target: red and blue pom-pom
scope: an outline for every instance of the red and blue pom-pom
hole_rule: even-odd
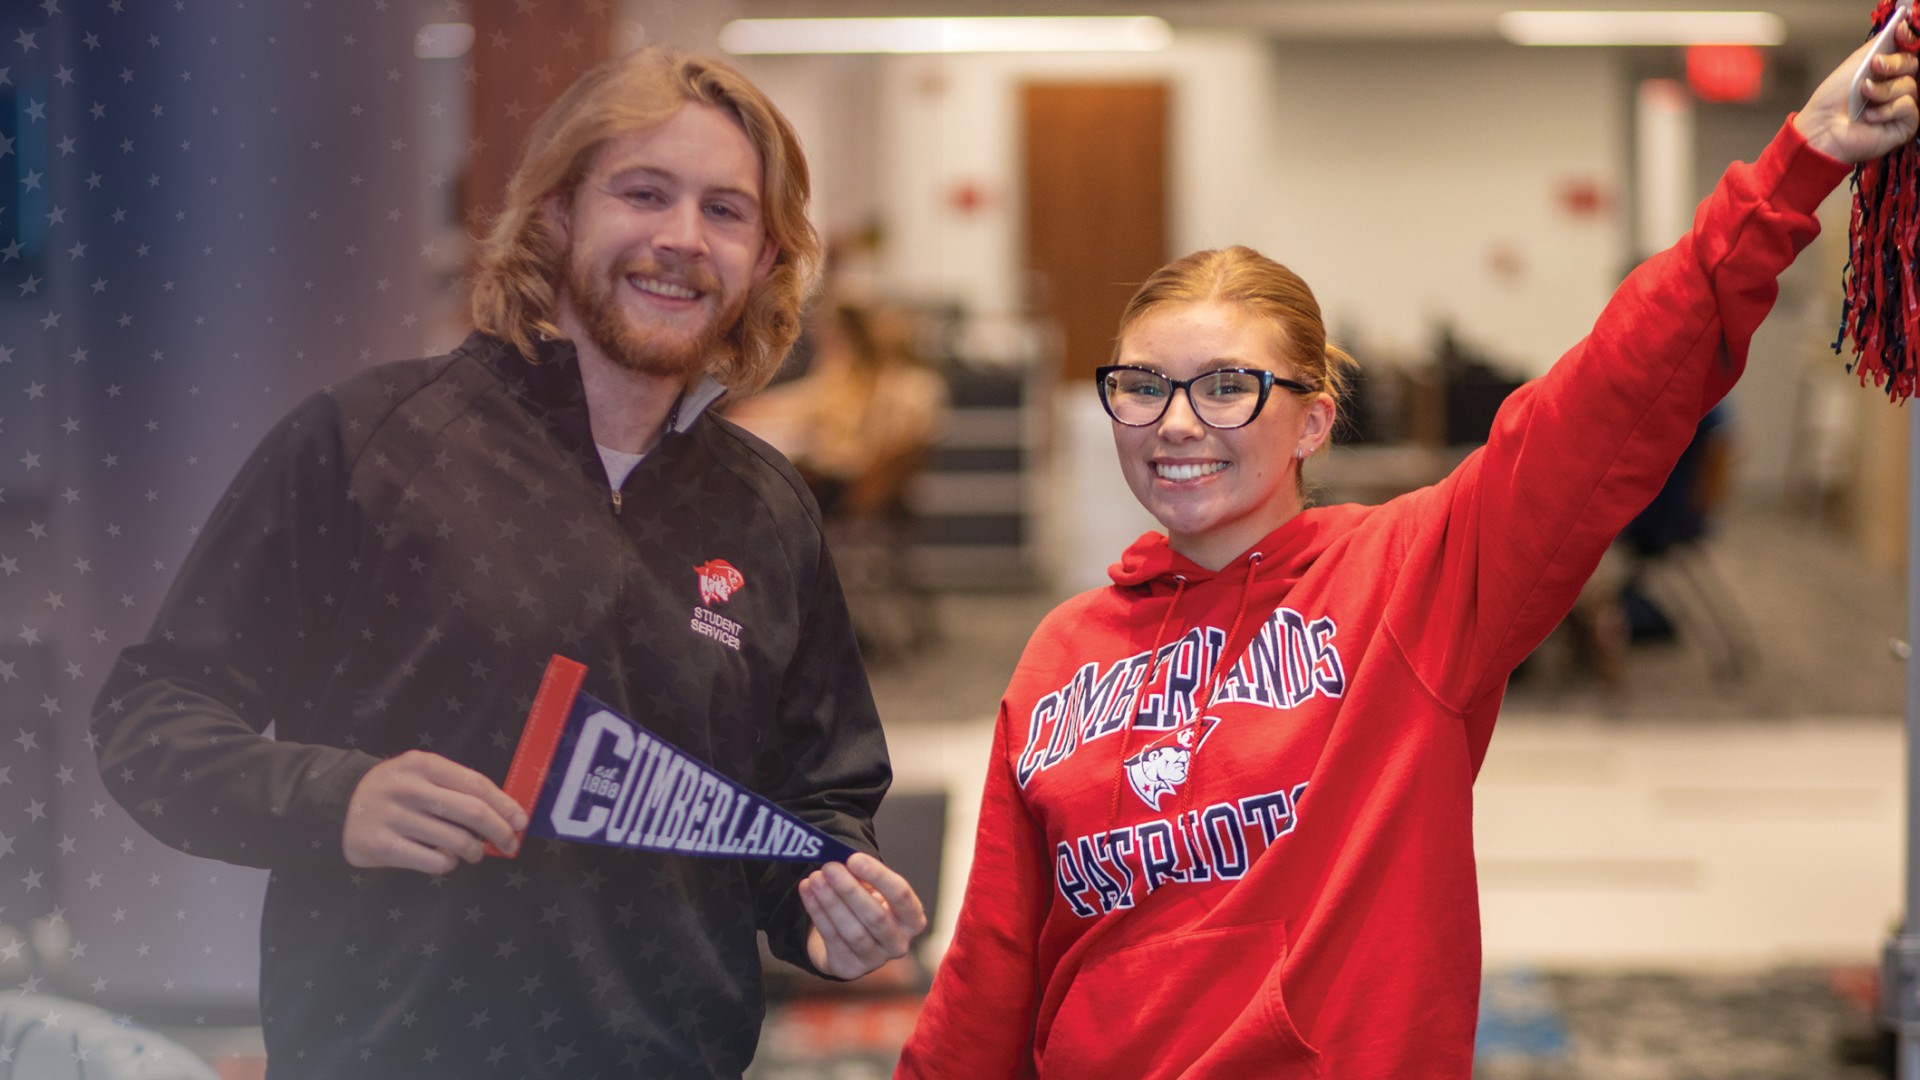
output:
[[[1851,337],[1854,359],[1848,365],[1864,386],[1869,378],[1896,403],[1913,396],[1920,359],[1920,283],[1916,283],[1915,241],[1920,238],[1920,151],[1911,142],[1878,160],[1859,164],[1851,180],[1853,196],[1849,258],[1845,274],[1841,333],[1833,348],[1837,354]],[[1880,0],[1873,17],[1873,31],[1876,35],[1896,12],[1895,0]],[[1920,35],[1920,4],[1904,9],[1911,28]]]

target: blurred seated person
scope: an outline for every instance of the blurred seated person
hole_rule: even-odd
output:
[[[727,416],[785,452],[807,481],[826,519],[877,517],[899,510],[901,496],[943,428],[947,409],[947,386],[939,374],[921,363],[911,344],[912,317],[887,308],[837,304],[823,307],[812,325],[813,361],[806,374],[738,404]]]
[[[1713,517],[1724,503],[1729,491],[1732,451],[1730,406],[1724,401],[1715,406],[1699,421],[1692,439],[1654,500],[1620,533],[1620,539],[1634,556],[1646,558],[1662,555],[1675,546],[1700,540],[1711,528]]]
[[[1675,613],[1655,598],[1653,591],[1688,605],[1685,621],[1719,678],[1738,678],[1752,648],[1734,596],[1722,585],[1699,545],[1711,532],[1731,490],[1734,428],[1730,403],[1722,400],[1698,422],[1692,438],[1654,499],[1621,531],[1566,620],[1579,650],[1600,680],[1616,690],[1625,686],[1625,649],[1634,644],[1670,642],[1680,635]],[[1648,577],[1660,565],[1676,570],[1664,590],[1649,590]]]
[[[1751,669],[1757,655],[1757,643],[1736,591],[1730,587],[1705,541],[1730,497],[1733,442],[1728,406],[1724,402],[1704,418],[1667,486],[1677,490],[1678,505],[1663,506],[1670,493],[1666,489],[1621,536],[1635,560],[1635,574],[1621,594],[1630,642],[1686,638],[1703,653],[1715,677],[1725,682],[1740,681]],[[1663,608],[1647,595],[1644,582],[1656,569],[1664,573],[1667,587],[1658,595],[1671,606]]]

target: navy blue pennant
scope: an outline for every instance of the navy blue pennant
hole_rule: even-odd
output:
[[[817,863],[847,860],[855,851],[579,690],[586,669],[575,662],[556,655],[548,666],[504,789],[530,813],[529,835],[639,850],[696,856]]]

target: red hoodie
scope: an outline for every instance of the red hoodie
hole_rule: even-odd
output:
[[[1188,561],[1150,532],[1110,570],[1114,584],[1063,603],[1034,632],[1000,707],[972,870],[959,924],[896,1077],[1469,1078],[1481,969],[1470,794],[1510,672],[1563,617],[1613,536],[1658,490],[1703,415],[1739,377],[1751,335],[1776,298],[1776,276],[1818,231],[1813,211],[1849,170],[1809,147],[1789,125],[1754,165],[1734,165],[1698,212],[1693,232],[1628,278],[1585,340],[1502,407],[1487,445],[1441,482],[1377,507],[1335,506],[1302,512],[1217,573]]]

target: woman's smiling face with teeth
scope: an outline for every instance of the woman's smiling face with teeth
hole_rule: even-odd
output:
[[[1333,404],[1323,394],[1308,398],[1275,386],[1257,417],[1244,427],[1224,431],[1208,427],[1195,416],[1185,392],[1175,392],[1159,422],[1139,428],[1113,424],[1123,474],[1137,499],[1164,527],[1175,550],[1202,565],[1218,569],[1297,513],[1300,507],[1295,450],[1318,448],[1333,420]],[[1179,381],[1228,367],[1270,371],[1281,377],[1295,376],[1280,354],[1279,327],[1234,303],[1210,301],[1161,305],[1134,321],[1121,343],[1116,363],[1151,368]]]

